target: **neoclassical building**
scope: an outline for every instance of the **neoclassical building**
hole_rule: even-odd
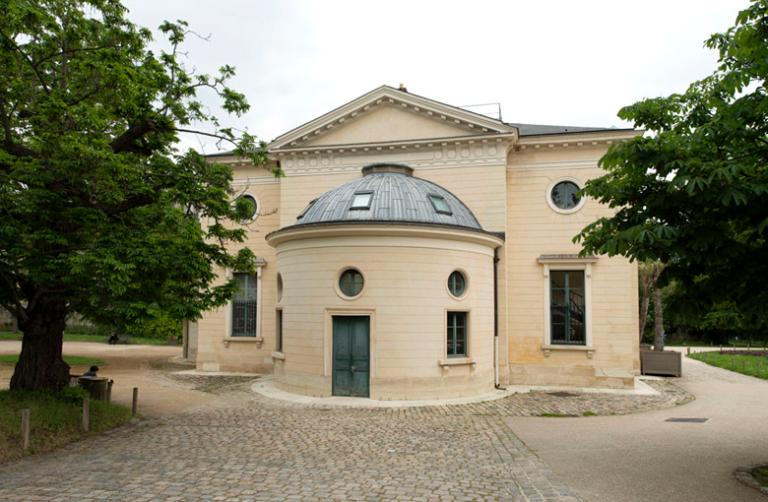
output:
[[[221,280],[235,279],[239,290],[230,304],[208,313],[185,329],[185,353],[202,371],[249,371],[273,373],[275,385],[287,391],[316,396],[357,396],[378,399],[433,399],[480,395],[510,384],[630,388],[639,369],[636,265],[622,258],[582,257],[572,238],[586,225],[611,210],[576,193],[586,180],[602,174],[597,162],[611,144],[639,134],[630,130],[507,123],[384,85],[276,138],[269,146],[270,160],[280,164],[286,176],[276,179],[267,168],[255,167],[229,154],[211,155],[209,161],[229,164],[234,169],[236,194],[252,203],[253,219],[240,223],[248,229],[246,245],[261,258],[256,274],[220,270]]]

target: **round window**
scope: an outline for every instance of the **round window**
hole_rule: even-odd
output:
[[[258,215],[258,203],[255,197],[249,194],[245,194],[236,199],[236,209],[242,221],[247,222],[252,220]]]
[[[555,184],[551,191],[550,196],[552,203],[558,208],[562,210],[570,210],[576,208],[580,202],[580,198],[577,194],[580,188],[575,182],[565,180]]]
[[[346,269],[341,275],[339,279],[339,289],[346,297],[354,297],[360,294],[364,285],[364,279],[361,273],[355,269]]]
[[[281,301],[283,293],[283,282],[282,277],[280,273],[278,273],[277,276],[277,301]]]
[[[466,281],[464,276],[460,271],[455,271],[450,274],[448,281],[448,287],[449,291],[453,296],[458,297],[462,296],[466,289]]]

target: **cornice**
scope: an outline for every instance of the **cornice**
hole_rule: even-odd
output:
[[[519,138],[513,147],[514,151],[524,151],[557,148],[577,148],[605,146],[609,146],[614,143],[623,142],[643,134],[643,131],[633,130],[620,130],[616,131],[606,131],[533,136]]]
[[[321,145],[275,149],[269,149],[270,156],[276,159],[285,158],[286,155],[292,155],[302,153],[319,153],[324,151],[342,153],[350,153],[376,151],[418,149],[425,147],[430,148],[436,145],[456,144],[495,141],[493,142],[512,141],[517,137],[513,131],[509,133],[480,134],[445,137],[379,142],[332,145]]]
[[[319,117],[280,136],[271,142],[269,146],[270,151],[299,147],[306,142],[367,113],[380,106],[395,106],[432,119],[445,122],[468,131],[481,134],[494,133],[516,133],[516,129],[501,122],[478,114],[386,86],[382,86]]]
[[[432,141],[410,145],[374,145],[361,147],[302,150],[273,154],[280,162],[282,168],[288,176],[307,175],[340,172],[359,172],[361,166],[377,162],[391,162],[405,164],[416,169],[433,168],[444,168],[473,166],[506,165],[509,140],[501,137],[479,139],[443,141]]]
[[[279,184],[281,179],[273,176],[271,178],[255,177],[237,178],[236,176],[233,180],[231,184],[234,186],[257,185],[264,185]]]
[[[504,241],[500,236],[483,230],[477,230],[454,226],[403,222],[383,222],[379,224],[368,222],[342,222],[334,223],[307,225],[293,225],[271,232],[264,237],[270,246],[275,247],[283,243],[299,239],[310,239],[327,237],[366,236],[382,237],[387,236],[397,236],[438,238],[475,243],[494,248],[503,245]]]

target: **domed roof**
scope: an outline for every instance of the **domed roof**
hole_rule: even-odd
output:
[[[323,223],[358,222],[401,222],[458,226],[478,230],[482,228],[472,212],[453,194],[435,183],[413,176],[413,169],[407,166],[392,164],[373,164],[363,168],[363,177],[332,189],[310,203],[297,218],[296,226]]]

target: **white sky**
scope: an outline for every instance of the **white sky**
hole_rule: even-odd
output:
[[[235,65],[238,73],[231,86],[246,94],[252,108],[243,118],[221,116],[224,122],[269,140],[378,86],[405,83],[410,92],[455,105],[500,102],[504,121],[581,126],[627,126],[615,116],[619,109],[640,99],[684,91],[689,83],[710,73],[715,68],[716,54],[702,46],[706,38],[733,25],[737,12],[748,5],[748,0],[705,0],[463,1],[390,0],[386,1],[296,0],[251,1],[241,0],[126,0],[132,21],[154,29],[164,20],[185,19],[198,34],[211,35],[208,43],[191,37],[186,45],[190,65],[210,74],[223,64]],[[206,141],[206,154],[216,150]]]

